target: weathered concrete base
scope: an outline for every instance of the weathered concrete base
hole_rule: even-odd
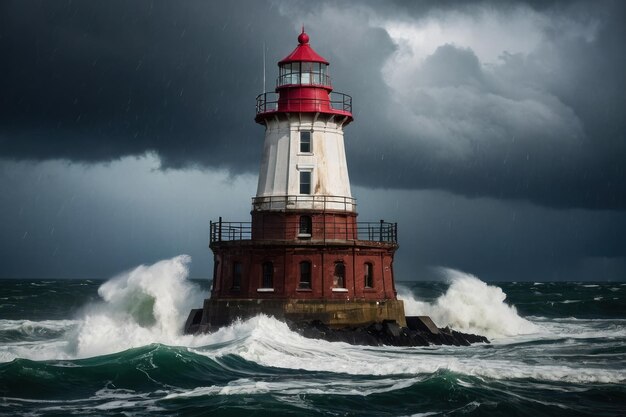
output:
[[[351,326],[366,326],[370,324],[387,320],[393,320],[402,326],[406,325],[403,302],[399,300],[369,301],[361,300],[284,300],[262,299],[205,299],[203,308],[192,310],[185,325],[185,333],[198,333],[211,331],[230,324],[238,319],[246,319],[261,314],[272,316],[280,320],[296,323],[305,322],[319,322],[331,328],[337,328]]]
[[[185,333],[191,334],[214,331],[239,319],[246,319],[259,314],[268,314],[286,322],[292,330],[306,337],[331,341],[339,341],[351,344],[376,346],[381,345],[407,346],[449,345],[466,346],[475,343],[489,343],[488,339],[483,336],[462,333],[446,328],[438,328],[429,316],[404,316],[403,302],[399,300],[390,300],[383,302],[351,301],[270,300],[216,300],[206,299],[203,308],[192,310],[185,325]]]

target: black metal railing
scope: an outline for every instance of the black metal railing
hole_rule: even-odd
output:
[[[336,196],[314,195],[287,195],[283,196],[274,196],[254,197],[252,200],[252,207],[253,211],[266,210],[304,209],[331,210],[339,210],[352,212],[356,211],[356,199],[349,197]]]
[[[279,105],[287,107],[293,111],[328,111],[329,108],[333,110],[338,110],[346,112],[352,112],[352,97],[346,94],[335,92],[330,92],[328,100],[316,98],[288,98],[280,99],[278,93],[271,92],[267,92],[258,95],[256,101],[256,114],[278,111]]]
[[[218,222],[210,222],[210,242],[228,241],[247,240],[251,239],[251,222],[223,222],[221,216]]]
[[[297,219],[284,221],[279,224],[260,224],[253,227],[252,222],[224,222],[221,218],[216,222],[210,222],[210,243],[230,241],[257,240],[287,240],[304,239],[313,241],[328,240],[363,241],[393,243],[397,243],[397,223],[392,223],[381,220],[377,222],[356,222],[356,225],[340,221],[336,222],[325,219],[316,221],[314,220],[303,229],[303,224]]]

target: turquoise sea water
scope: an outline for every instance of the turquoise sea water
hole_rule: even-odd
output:
[[[108,281],[72,280],[0,280],[0,415],[14,416],[61,415],[170,415],[191,416],[214,415],[290,415],[421,416],[452,415],[613,416],[626,414],[626,283],[503,283],[487,284],[474,277],[452,270],[442,282],[400,282],[397,288],[409,314],[430,314],[437,324],[488,335],[493,343],[462,347],[362,347],[302,338],[273,318],[261,316],[230,326],[210,335],[184,336],[179,332],[190,308],[199,307],[208,290],[208,282],[191,282],[186,279],[186,258],[181,257],[133,270]]]

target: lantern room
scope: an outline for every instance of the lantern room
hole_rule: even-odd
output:
[[[284,86],[303,85],[324,86],[328,91],[332,90],[328,69],[329,63],[312,49],[309,44],[309,36],[305,33],[304,28],[298,39],[299,44],[294,51],[278,63],[279,69],[279,75],[277,79],[277,90]]]
[[[275,112],[286,113],[311,113],[344,116],[346,120],[342,122],[344,126],[352,122],[352,99],[349,95],[334,92],[329,74],[329,62],[315,51],[309,44],[309,37],[303,30],[298,39],[298,46],[288,55],[278,62],[279,74],[277,78],[275,91],[260,94],[257,98],[257,123],[266,124],[268,118],[265,116],[273,116]]]

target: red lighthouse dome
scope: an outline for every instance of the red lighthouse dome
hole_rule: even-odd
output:
[[[278,62],[279,71],[275,91],[263,93],[257,97],[257,116],[255,120],[261,124],[265,124],[266,117],[271,117],[277,112],[287,113],[300,112],[333,114],[347,118],[344,125],[352,121],[352,98],[346,94],[333,92],[331,81],[328,71],[329,62],[315,51],[309,44],[310,37],[304,30],[298,37],[298,46],[288,55]]]
[[[298,37],[299,45],[294,49],[295,50],[278,63],[279,67],[286,63],[299,62],[315,62],[324,64],[327,66],[329,63],[312,49],[309,44],[310,39],[308,34],[303,31]]]

